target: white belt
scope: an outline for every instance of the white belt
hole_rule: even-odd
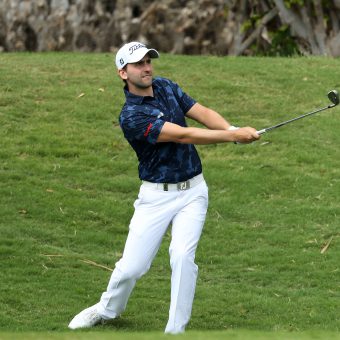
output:
[[[188,180],[183,182],[173,183],[156,183],[145,181],[141,182],[143,186],[159,190],[166,191],[181,191],[190,189],[202,182],[204,179],[203,174],[200,174]]]

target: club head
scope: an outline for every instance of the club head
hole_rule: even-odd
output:
[[[335,105],[338,105],[339,103],[339,94],[337,90],[333,90],[329,92],[328,95],[329,100]]]

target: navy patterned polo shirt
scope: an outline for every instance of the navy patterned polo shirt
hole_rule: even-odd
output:
[[[125,137],[136,153],[139,161],[139,176],[141,180],[157,183],[175,183],[188,180],[202,172],[202,165],[196,149],[193,144],[185,144],[170,142],[163,142],[157,143],[157,139],[165,122],[170,122],[181,126],[186,127],[185,115],[195,103],[193,99],[183,92],[177,84],[165,78],[155,78],[153,81],[153,97],[146,96],[146,97],[134,95],[128,91],[126,87],[124,89],[126,100],[119,117],[119,121]]]

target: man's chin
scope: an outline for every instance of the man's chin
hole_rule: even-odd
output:
[[[142,81],[148,83],[152,84],[153,78],[152,76],[146,76],[142,78],[144,80]]]
[[[143,79],[144,81],[138,84],[138,87],[141,88],[146,89],[152,86],[152,81],[153,81],[152,77],[147,77],[149,78],[144,77]]]

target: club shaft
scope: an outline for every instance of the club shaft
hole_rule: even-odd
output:
[[[295,121],[306,117],[312,115],[316,113],[333,107],[337,105],[333,104],[332,105],[328,105],[328,106],[311,112],[307,113],[292,119],[286,121],[270,127],[257,131],[258,134],[262,134],[272,130],[278,128],[287,124]]]

